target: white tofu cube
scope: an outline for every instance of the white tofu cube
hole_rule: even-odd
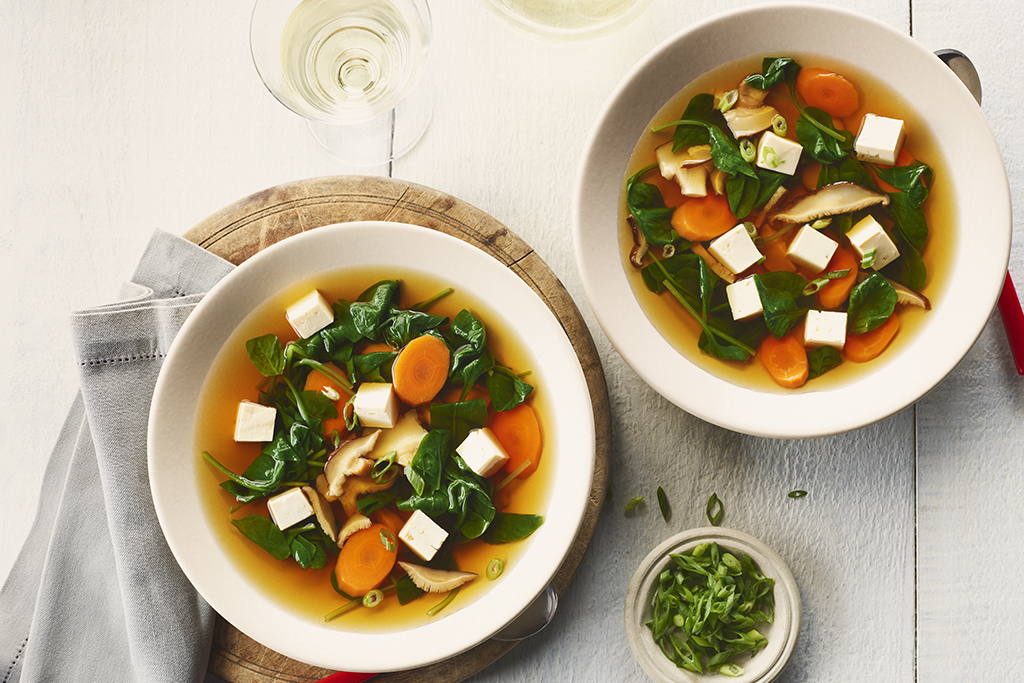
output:
[[[862,260],[874,249],[873,261],[870,267],[878,271],[898,257],[899,253],[895,245],[878,222],[871,216],[867,216],[854,226],[847,234],[849,241]]]
[[[239,404],[236,416],[234,438],[235,442],[268,442],[273,439],[276,416],[276,408],[259,404],[251,401],[243,400]]]
[[[429,561],[444,543],[448,535],[446,531],[438,525],[427,515],[419,510],[415,510],[402,528],[398,535],[408,548],[425,561]]]
[[[726,286],[726,293],[734,320],[744,320],[761,314],[763,310],[761,301],[753,277],[748,277]]]
[[[471,430],[466,439],[455,449],[469,468],[482,477],[489,477],[495,472],[510,458],[492,431],[488,427]]]
[[[827,266],[838,246],[837,242],[822,234],[809,225],[805,225],[798,232],[789,245],[786,255],[791,261],[814,273],[820,272]]]
[[[354,413],[363,427],[384,428],[390,429],[396,425],[400,405],[391,383],[376,383],[364,382],[358,388],[353,405]]]
[[[899,119],[888,118],[869,113],[865,115],[854,143],[855,152],[858,159],[869,162],[887,165],[894,165],[903,143],[905,136],[904,122]]]
[[[743,224],[739,224],[711,242],[708,248],[709,252],[732,272],[736,274],[741,273],[763,258]]]
[[[297,335],[303,338],[309,337],[334,322],[334,313],[330,305],[318,290],[314,290],[286,309],[285,317]]]
[[[314,514],[313,508],[306,495],[299,486],[267,499],[267,505],[271,518],[280,530],[285,530],[304,520]]]
[[[810,310],[806,316],[804,331],[804,346],[809,347],[831,346],[841,350],[845,344],[847,320],[846,312]]]
[[[793,176],[798,167],[803,148],[800,144],[791,140],[781,137],[770,131],[766,131],[760,138],[757,149],[756,165],[761,168]]]

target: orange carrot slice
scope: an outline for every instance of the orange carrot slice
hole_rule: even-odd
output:
[[[378,523],[355,533],[345,542],[339,554],[335,572],[339,588],[350,596],[361,596],[381,584],[394,566],[397,556],[398,537],[387,526]]]
[[[859,95],[854,85],[842,76],[833,72],[817,68],[802,68],[797,76],[796,87],[797,92],[807,105],[819,108],[834,117],[846,117],[854,113],[859,108]]]
[[[832,258],[822,274],[849,269],[851,273],[841,278],[831,280],[822,287],[817,293],[817,300],[820,307],[824,309],[836,309],[846,300],[856,281],[859,262],[854,253],[845,248],[841,247],[835,251]]]
[[[431,401],[442,388],[447,380],[450,363],[450,353],[446,343],[438,337],[426,334],[412,340],[402,349],[396,359],[392,370],[393,386],[400,399],[408,405],[417,406]]]
[[[787,334],[779,340],[769,334],[761,342],[758,354],[762,363],[776,383],[786,388],[796,388],[802,386],[807,380],[809,373],[809,365],[806,350],[793,334]]]
[[[738,220],[732,215],[726,197],[710,194],[704,197],[697,197],[691,198],[681,205],[673,214],[671,222],[675,230],[684,238],[694,242],[702,242],[718,237],[736,225]]]
[[[523,403],[507,411],[496,412],[491,419],[490,427],[501,445],[509,456],[509,460],[505,464],[503,470],[511,474],[529,460],[528,465],[519,473],[518,478],[526,478],[536,470],[541,457],[543,442],[540,427],[534,410],[528,405]]]
[[[312,370],[307,376],[303,390],[321,392],[330,397],[337,408],[338,414],[337,418],[330,418],[323,420],[323,433],[326,438],[332,438],[335,431],[337,432],[341,441],[345,441],[350,434],[346,426],[343,412],[352,395],[349,391],[341,387],[317,370]],[[339,375],[345,374],[335,367]],[[337,400],[332,398],[338,396]]]
[[[375,523],[381,524],[390,530],[396,537],[404,525],[404,521],[400,515],[390,508],[381,508],[370,514],[371,520]]]
[[[893,314],[880,326],[867,332],[857,335],[848,335],[843,349],[845,357],[854,362],[864,362],[874,359],[884,351],[895,336],[899,328],[899,321],[897,315]]]

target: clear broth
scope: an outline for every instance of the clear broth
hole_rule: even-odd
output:
[[[428,594],[402,607],[392,593],[375,609],[356,608],[325,624],[322,617],[348,602],[333,590],[330,579],[333,557],[324,570],[303,570],[293,560],[278,561],[239,533],[229,520],[254,513],[267,515],[266,503],[254,502],[231,514],[238,502],[219,486],[225,477],[201,457],[206,450],[232,471],[241,472],[258,454],[262,444],[234,443],[233,434],[236,406],[241,399],[256,400],[261,377],[246,355],[245,340],[274,332],[283,343],[296,337],[284,317],[286,307],[315,287],[330,301],[340,299],[355,300],[369,285],[385,279],[401,279],[401,305],[410,306],[443,290],[448,285],[424,273],[369,267],[348,269],[297,285],[267,301],[245,319],[221,350],[205,383],[198,406],[194,466],[206,516],[221,546],[254,586],[286,610],[329,628],[357,632],[393,632],[409,629],[463,609],[481,597],[497,582],[484,577],[487,562],[496,557],[505,561],[505,577],[528,546],[531,539],[495,546],[476,541],[460,545],[454,552],[459,568],[480,575],[463,586],[453,602],[435,617],[427,617],[426,611],[445,598],[445,594]],[[428,311],[451,318],[465,307],[486,325],[488,345],[501,362],[519,372],[533,371],[527,380],[535,387],[529,400],[539,419],[544,440],[544,449],[539,468],[527,479],[516,479],[506,487],[509,501],[502,511],[544,515],[552,483],[554,430],[543,378],[536,375],[536,366],[516,334],[502,318],[468,294],[456,291],[434,304]]]
[[[898,310],[900,329],[888,348],[879,358],[864,364],[845,361],[838,367],[796,389],[785,389],[775,384],[756,357],[745,363],[719,360],[701,352],[696,345],[702,329],[669,294],[656,295],[645,287],[639,270],[631,265],[629,258],[634,239],[626,220],[625,180],[654,160],[654,148],[672,138],[672,128],[653,134],[651,128],[677,119],[693,96],[703,92],[715,93],[732,89],[747,75],[760,72],[762,56],[752,56],[725,64],[702,75],[666,103],[649,123],[646,134],[639,140],[631,156],[623,181],[620,204],[620,252],[623,267],[635,297],[650,321],[674,349],[703,370],[736,385],[764,392],[787,393],[828,389],[855,381],[897,357],[911,342],[927,318],[928,312],[917,307],[901,306]],[[813,55],[796,53],[789,55],[802,65],[830,69],[845,76],[855,84],[860,95],[860,107],[854,114],[841,120],[847,129],[856,131],[864,114],[870,112],[904,120],[907,133],[904,147],[914,158],[926,162],[934,171],[934,179],[924,209],[929,228],[929,237],[922,255],[928,271],[928,279],[921,291],[934,305],[941,297],[957,239],[954,223],[954,192],[943,169],[946,165],[940,145],[917,111],[884,84],[851,64]],[[673,182],[663,179],[653,170],[643,180],[664,187]],[[784,111],[791,128],[796,121]],[[774,104],[771,96],[766,104]]]

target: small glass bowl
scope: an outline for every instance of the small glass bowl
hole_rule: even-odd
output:
[[[627,638],[634,656],[647,675],[658,683],[693,683],[705,681],[709,677],[680,668],[667,658],[655,642],[646,623],[653,615],[652,599],[657,587],[659,574],[672,563],[669,555],[689,552],[700,543],[715,542],[720,548],[735,553],[744,553],[754,560],[765,575],[775,580],[774,596],[775,600],[774,621],[764,633],[768,640],[766,647],[749,659],[742,658],[737,662],[745,672],[738,677],[726,679],[716,673],[719,679],[748,683],[767,683],[775,679],[787,665],[797,643],[801,622],[801,604],[799,591],[792,574],[780,556],[765,544],[744,532],[720,527],[703,527],[689,530],[671,537],[651,551],[636,570],[627,589],[624,614]]]

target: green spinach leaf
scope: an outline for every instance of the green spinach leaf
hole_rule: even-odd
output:
[[[246,348],[247,353],[252,363],[261,374],[267,377],[279,376],[285,369],[285,359],[283,349],[277,336],[272,333],[246,341]]]
[[[853,148],[853,134],[849,131],[839,131],[834,127],[832,116],[817,107],[807,107],[801,113],[797,120],[795,128],[798,142],[803,146],[804,152],[813,159],[825,164],[829,164],[843,160]]]
[[[886,321],[893,313],[897,300],[897,295],[895,290],[885,277],[879,273],[873,273],[862,282],[855,286],[851,292],[849,301],[847,327],[848,334],[861,334],[876,328]]]
[[[671,219],[676,207],[667,207],[658,186],[638,181],[641,177],[656,166],[652,165],[642,169],[628,179],[626,189],[628,211],[633,217],[638,227],[651,245],[661,245],[673,243],[679,237],[671,223]]]
[[[810,298],[802,294],[808,282],[798,274],[786,271],[774,271],[763,274],[754,274],[754,281],[762,304],[764,321],[773,337],[781,338],[804,316],[809,308]]]
[[[745,80],[747,84],[760,90],[767,90],[780,83],[795,80],[800,70],[800,65],[791,58],[769,58],[762,59],[762,73],[749,75]]]
[[[900,167],[896,166],[885,168],[878,171],[879,178],[897,189],[906,193],[911,206],[915,208],[920,207],[928,197],[929,189],[933,181],[933,169],[926,164],[916,160],[909,165]]]
[[[809,372],[808,378],[813,379],[822,375],[842,364],[843,360],[841,355],[836,348],[829,346],[822,346],[808,351]]]
[[[496,513],[492,522],[486,533],[481,536],[482,540],[490,544],[502,544],[527,538],[543,524],[543,517],[539,515],[522,514],[500,512]]]

